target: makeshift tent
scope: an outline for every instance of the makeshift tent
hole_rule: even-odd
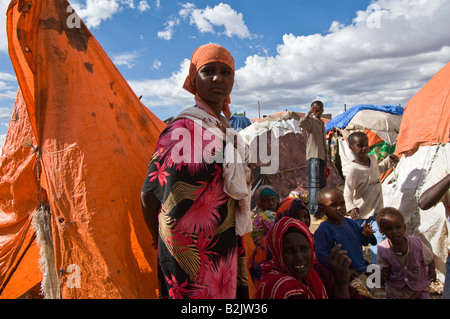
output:
[[[156,252],[151,245],[153,241],[142,216],[140,200],[140,190],[159,135],[166,125],[155,116],[141,103],[99,44],[81,21],[79,25],[67,22],[79,19],[72,11],[68,12],[69,2],[63,0],[11,1],[7,13],[7,32],[10,56],[20,87],[0,161],[0,298],[17,298],[41,281],[46,298],[155,298],[157,293]]]
[[[298,127],[298,122],[300,115],[291,111],[287,111],[266,117],[256,122],[239,132],[244,139],[251,147],[257,158],[253,158],[252,162],[255,163],[254,174],[254,181],[252,187],[252,207],[256,207],[253,194],[257,187],[263,184],[268,184],[274,186],[278,192],[281,198],[287,197],[289,193],[298,187],[307,191],[308,187],[306,153],[306,132]],[[329,164],[331,174],[326,183],[331,186],[338,186],[343,184],[343,181],[335,169]]]
[[[342,177],[346,177],[346,170],[348,166],[354,159],[354,157],[348,146],[347,138],[352,132],[359,131],[365,132],[369,139],[370,154],[374,154],[379,162],[389,155],[394,153],[396,141],[402,120],[403,108],[396,105],[372,105],[365,104],[355,106],[326,123],[325,127],[330,142],[331,156],[331,160],[335,165]]]
[[[250,125],[252,124],[251,120],[245,116],[241,115],[231,115],[229,122],[232,128],[237,131],[239,132],[240,130],[244,129]]]
[[[431,247],[436,257],[437,278],[443,281],[446,270],[445,265],[449,237],[448,221],[445,215],[445,209],[442,203],[437,204],[434,208],[424,211],[419,208],[417,204],[418,199],[423,192],[435,183],[436,176],[446,169],[450,169],[450,63],[449,63],[433,76],[426,85],[419,90],[408,102],[405,108],[397,141],[396,152],[403,155],[395,170],[383,181],[383,187],[385,206],[397,207],[404,215],[407,228],[407,234],[421,237],[425,243]]]

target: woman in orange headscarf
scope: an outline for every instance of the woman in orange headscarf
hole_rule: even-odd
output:
[[[239,138],[228,124],[230,96],[234,82],[234,59],[225,48],[215,44],[208,44],[198,48],[192,55],[189,72],[183,87],[195,96],[195,106],[185,109],[161,134],[147,173],[142,190],[142,201],[144,215],[154,238],[158,238],[160,298],[248,298],[248,292],[245,261],[245,252],[241,236],[251,231],[250,204],[250,170],[245,163],[246,151],[238,150],[241,161],[224,161],[226,151],[225,144],[230,134],[235,138]]]

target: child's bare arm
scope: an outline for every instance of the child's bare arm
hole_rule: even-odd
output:
[[[376,245],[377,243],[376,237],[374,235],[375,231],[372,230],[372,226],[366,222],[363,224],[362,235],[368,238],[371,245]]]
[[[391,154],[386,158],[378,165],[381,173],[383,173],[387,171],[391,168],[395,166],[399,161],[399,159],[395,154]]]

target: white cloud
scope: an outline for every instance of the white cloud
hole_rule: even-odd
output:
[[[159,70],[161,68],[162,62],[157,59],[155,59],[153,63],[153,68],[157,70]]]
[[[190,61],[186,59],[180,64],[180,70],[172,74],[170,78],[158,80],[129,81],[130,85],[137,96],[143,96],[142,101],[147,107],[160,107],[167,108],[167,106],[182,105],[188,105],[192,104],[192,95],[183,89],[182,86],[188,73]]]
[[[135,66],[135,61],[143,55],[138,51],[132,51],[130,52],[125,52],[115,55],[112,57],[114,64],[118,66],[121,65],[126,65],[129,69]]]
[[[190,24],[195,26],[202,33],[216,33],[216,27],[222,27],[225,31],[222,33],[229,37],[237,36],[240,38],[248,38],[252,37],[243,19],[242,13],[238,13],[227,4],[221,3],[212,8],[208,6],[204,9],[197,9],[194,3],[181,4],[181,8],[177,14],[184,20],[189,20]],[[175,28],[181,23],[180,19],[172,16],[165,24],[166,27],[164,31],[160,31],[156,34],[160,39],[171,40],[175,32]]]
[[[146,0],[141,0],[138,5],[138,8],[140,12],[144,12],[150,9],[150,6]]]
[[[99,26],[103,20],[112,19],[112,16],[119,11],[120,5],[119,0],[86,0],[85,5],[82,5],[78,3],[73,3],[72,6],[80,17],[83,19],[88,28],[95,28]]]
[[[83,4],[73,1],[72,6],[80,17],[82,18],[88,28],[96,28],[100,26],[101,22],[107,20],[112,19],[114,15],[124,9],[138,9],[141,13],[151,9],[147,1],[148,0],[140,0],[136,7],[134,0],[85,0]]]
[[[133,9],[134,8],[135,8],[134,4],[134,0],[120,0],[120,3],[123,4],[124,4]]]
[[[8,0],[0,0],[0,13],[1,11],[0,18],[0,52],[7,52],[8,48],[7,36],[6,27],[6,12],[10,1]]]
[[[180,19],[176,18],[173,18],[165,23],[166,27],[164,31],[159,31],[157,34],[158,38],[166,40],[171,40],[174,34],[174,28],[180,23]]]
[[[0,72],[0,81],[16,81],[16,77],[13,75],[8,73],[2,72]]]
[[[405,104],[439,69],[449,62],[450,50],[450,38],[447,33],[450,28],[450,0],[378,0],[371,3],[366,10],[357,12],[351,24],[345,25],[337,21],[332,24],[328,34],[316,34],[305,36],[285,34],[275,56],[254,55],[247,58],[243,67],[236,71],[236,79],[231,98],[233,107],[257,116],[257,104],[260,100],[262,109],[266,113],[287,109],[307,111],[312,100],[321,99],[326,103],[326,111],[336,115],[342,111],[345,103],[348,107],[359,104]],[[205,33],[217,26],[208,18],[207,9],[198,11],[193,5],[186,4],[180,15],[193,19],[196,26]],[[152,83],[152,92],[179,92],[180,83],[166,79]],[[156,93],[160,102],[164,104],[165,95]],[[189,100],[186,104],[179,100],[181,106],[190,105]],[[174,103],[175,96],[166,103]]]
[[[5,100],[15,100],[17,92],[17,81],[15,76],[8,73],[2,72],[0,72],[0,101]],[[0,112],[0,118],[1,116],[1,110]]]
[[[12,108],[2,107],[0,107],[0,118],[8,118],[8,120],[11,116]],[[2,123],[0,123],[0,125],[6,125],[8,124]]]
[[[250,38],[251,35],[244,21],[242,13],[239,13],[234,10],[227,4],[221,3],[212,8],[208,6],[204,9],[197,9],[193,3],[185,3],[179,13],[182,18],[189,18],[191,25],[195,25],[200,32],[205,33],[215,33],[215,27],[222,27],[225,29],[224,34],[230,37],[237,36],[240,38]]]

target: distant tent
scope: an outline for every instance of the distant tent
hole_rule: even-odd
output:
[[[245,116],[241,115],[231,115],[229,122],[230,122],[231,127],[235,130],[239,132],[240,130],[244,129],[250,125],[252,124],[251,120]]]
[[[306,159],[306,132],[298,127],[298,122],[300,115],[291,111],[277,113],[267,117],[253,124],[240,132],[240,134],[248,144],[252,146],[256,154],[268,155],[266,160],[255,165],[254,172],[254,180],[252,188],[252,207],[255,207],[253,195],[256,188],[263,184],[268,184],[274,186],[282,198],[289,196],[290,192],[298,188],[308,190],[308,185]],[[337,186],[342,185],[343,181],[335,169],[331,166],[331,175],[327,180],[327,185]],[[262,172],[262,168],[268,169],[270,167],[272,172],[268,173]]]
[[[151,246],[152,238],[143,219],[140,201],[140,190],[159,135],[166,125],[142,104],[98,43],[83,23],[78,27],[69,27],[67,23],[69,2],[62,0],[12,1],[7,12],[7,31],[10,56],[20,87],[0,161],[0,298],[17,298],[41,282],[46,298],[155,298],[157,293],[156,252]]]
[[[433,251],[436,256],[436,264],[438,277],[442,282],[446,271],[445,264],[447,253],[447,248],[449,237],[448,222],[445,216],[445,209],[442,203],[426,211],[422,211],[417,204],[418,199],[423,192],[434,183],[437,175],[445,170],[450,171],[450,145],[449,141],[450,127],[450,62],[431,78],[428,83],[417,92],[408,102],[405,109],[397,141],[397,152],[403,155],[393,174],[389,175],[383,183],[385,206],[397,207],[404,215],[407,228],[407,234],[420,236]]]
[[[269,120],[280,120],[292,118],[298,119],[306,114],[302,113],[296,112],[285,110],[287,111],[282,111],[273,113],[269,115],[265,116],[261,119],[253,119],[253,123],[254,122]],[[329,120],[322,117],[322,119],[325,123]]]
[[[331,153],[331,159],[344,178],[346,175],[346,169],[354,157],[348,146],[347,137],[352,133],[356,131],[362,131],[368,136],[369,140],[370,154],[374,154],[379,162],[395,151],[396,141],[402,120],[403,108],[396,105],[372,105],[365,104],[355,106],[326,123],[325,127],[329,137]]]
[[[328,132],[332,129],[336,127],[342,129],[348,126],[359,112],[363,110],[371,110],[384,112],[392,114],[401,115],[403,114],[403,108],[397,105],[388,104],[386,105],[380,105],[363,104],[357,105],[352,107],[345,112],[337,116],[333,119],[329,121],[325,124],[326,132]],[[361,123],[361,125],[365,125],[370,126],[369,121]],[[364,121],[364,119],[360,119],[357,121]]]

